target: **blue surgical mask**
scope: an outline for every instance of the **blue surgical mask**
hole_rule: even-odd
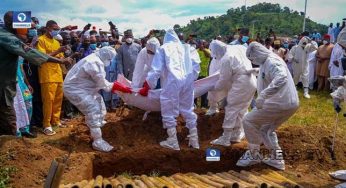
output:
[[[241,39],[243,43],[246,43],[249,39],[249,37],[247,36],[242,36],[242,39]]]
[[[41,28],[41,25],[37,24],[36,24],[35,28],[37,29]]]
[[[33,37],[37,36],[37,30],[35,29],[29,29],[28,32],[28,37],[34,38]]]
[[[109,46],[109,42],[102,42],[101,45],[102,47],[107,46]]]
[[[53,37],[57,36],[59,34],[59,30],[54,30],[50,32],[50,35]]]
[[[284,43],[283,45],[285,49],[288,49],[289,45],[288,43]]]
[[[93,50],[96,50],[97,44],[96,43],[94,44],[90,44],[90,48]]]

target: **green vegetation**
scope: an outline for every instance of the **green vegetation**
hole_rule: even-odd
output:
[[[227,36],[235,34],[238,28],[246,27],[250,29],[250,37],[255,37],[258,32],[263,37],[267,35],[270,28],[279,36],[292,36],[302,32],[303,18],[303,14],[285,7],[281,8],[279,4],[263,3],[258,4],[250,7],[232,8],[228,10],[226,14],[215,17],[214,16],[204,17],[203,19],[191,20],[187,26],[181,28],[177,23],[173,28],[178,31],[189,34],[194,33],[198,35],[198,38],[211,39],[218,35]],[[316,30],[322,34],[324,34],[327,30],[327,26],[315,22],[307,18],[306,21],[306,30],[311,31]]]
[[[10,186],[10,176],[16,172],[17,170],[17,168],[12,166],[5,166],[3,165],[5,161],[8,156],[8,154],[1,154],[0,157],[0,188],[5,188]]]

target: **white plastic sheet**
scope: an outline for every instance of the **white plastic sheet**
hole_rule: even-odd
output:
[[[132,94],[124,93],[117,91],[117,93],[122,99],[126,104],[142,109],[146,111],[160,111],[161,108],[160,103],[160,95],[161,89],[151,90],[149,90],[149,93],[147,97],[143,97],[138,93],[139,89],[140,88],[132,88],[133,92]],[[212,75],[203,79],[198,80],[194,82],[194,97],[196,98],[201,96],[209,91],[213,90],[215,84],[219,77],[219,73]],[[120,75],[118,75],[118,79],[117,81],[129,87],[131,87],[131,81],[127,80],[124,76]]]
[[[346,180],[346,170],[340,170],[333,172],[329,173],[329,175],[336,179],[342,180]]]

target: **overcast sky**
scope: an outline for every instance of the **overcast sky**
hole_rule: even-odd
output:
[[[245,4],[249,6],[262,2],[279,3],[282,7],[287,6],[291,9],[299,11],[304,11],[304,4],[305,0],[245,0],[157,0],[0,0],[0,16],[9,10],[21,11],[28,10],[32,11],[32,16],[38,17],[43,25],[50,19],[57,21],[60,26],[71,25],[77,25],[81,28],[88,23],[90,23],[98,28],[109,29],[108,21],[112,21],[116,24],[120,31],[127,29],[133,29],[134,35],[138,37],[146,34],[149,30],[154,28],[161,29],[166,29],[173,26],[174,24],[185,25],[192,19],[207,16],[216,16],[225,14],[228,9],[239,7]],[[346,0],[308,0],[307,10],[307,14],[311,19],[320,23],[326,24],[339,22],[346,17],[345,9],[346,5]]]

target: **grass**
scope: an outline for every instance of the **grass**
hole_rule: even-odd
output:
[[[126,171],[120,174],[120,176],[122,176],[126,178],[131,179],[133,178],[133,175],[131,171]]]
[[[292,126],[301,126],[299,127],[314,126],[328,128],[333,128],[335,124],[336,118],[336,114],[334,110],[333,104],[333,100],[328,92],[322,92],[310,91],[311,99],[307,99],[303,98],[303,94],[300,89],[298,93],[300,101],[300,106],[298,110],[288,121],[284,123],[283,127]],[[341,125],[346,125],[345,117],[344,119],[343,115],[343,111],[339,115],[339,120],[338,124],[341,132],[346,133],[346,129]],[[341,105],[345,107],[346,105]]]
[[[7,153],[5,154],[1,154],[0,157],[0,188],[5,188],[10,186],[10,176],[15,173],[17,172],[17,168],[12,166],[6,166],[4,165],[5,159],[6,161],[10,154],[11,153]]]
[[[160,172],[156,170],[154,170],[150,172],[149,176],[154,177],[159,177],[160,176]]]

